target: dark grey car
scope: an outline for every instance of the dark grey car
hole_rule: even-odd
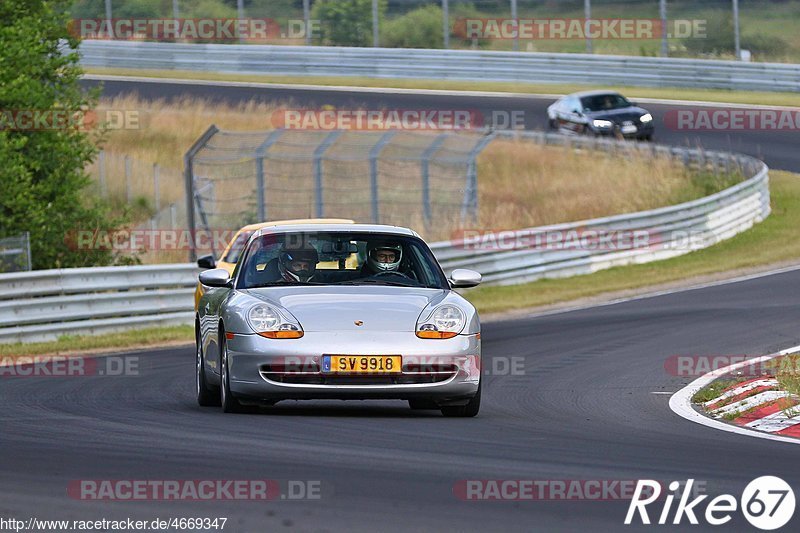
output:
[[[586,134],[624,138],[631,138],[652,141],[655,129],[652,115],[645,109],[641,108],[618,93],[611,91],[585,91],[564,96],[548,107],[548,123],[551,129],[569,133]]]

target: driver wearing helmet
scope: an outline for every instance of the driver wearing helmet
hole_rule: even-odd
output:
[[[316,272],[316,266],[319,260],[318,252],[314,247],[310,245],[295,249],[287,249],[285,243],[278,257],[278,268],[281,278],[286,281],[292,283],[305,283],[310,281]]]
[[[402,247],[399,243],[393,242],[376,242],[370,244],[367,251],[367,259],[364,266],[363,273],[369,275],[374,275],[389,272],[395,272],[400,273],[400,267],[402,260]]]

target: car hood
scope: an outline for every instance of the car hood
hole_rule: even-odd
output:
[[[587,112],[585,116],[591,120],[597,119],[608,120],[618,124],[627,121],[638,122],[640,117],[648,112],[642,108],[634,106],[635,107],[629,107],[611,110]]]
[[[415,288],[384,286],[297,286],[295,287],[276,287],[249,289],[244,292],[269,304],[277,306],[288,311],[298,320],[305,331],[414,331],[419,315],[427,306],[439,304],[449,292],[441,289]],[[355,325],[358,321],[362,322],[361,326]]]

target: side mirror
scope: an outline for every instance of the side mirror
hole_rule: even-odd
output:
[[[227,270],[219,268],[202,271],[199,275],[199,280],[201,284],[211,287],[225,287],[230,285],[231,280]]]
[[[452,288],[465,288],[477,286],[482,280],[481,274],[475,271],[467,269],[453,269],[448,280]]]
[[[212,269],[216,268],[216,263],[213,255],[205,255],[197,259],[197,265],[201,268],[208,269]]]

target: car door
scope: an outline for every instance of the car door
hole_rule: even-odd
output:
[[[562,111],[562,118],[560,122],[560,128],[570,133],[581,133],[584,129],[585,123],[585,119],[579,98],[571,96],[564,100],[564,107]]]

